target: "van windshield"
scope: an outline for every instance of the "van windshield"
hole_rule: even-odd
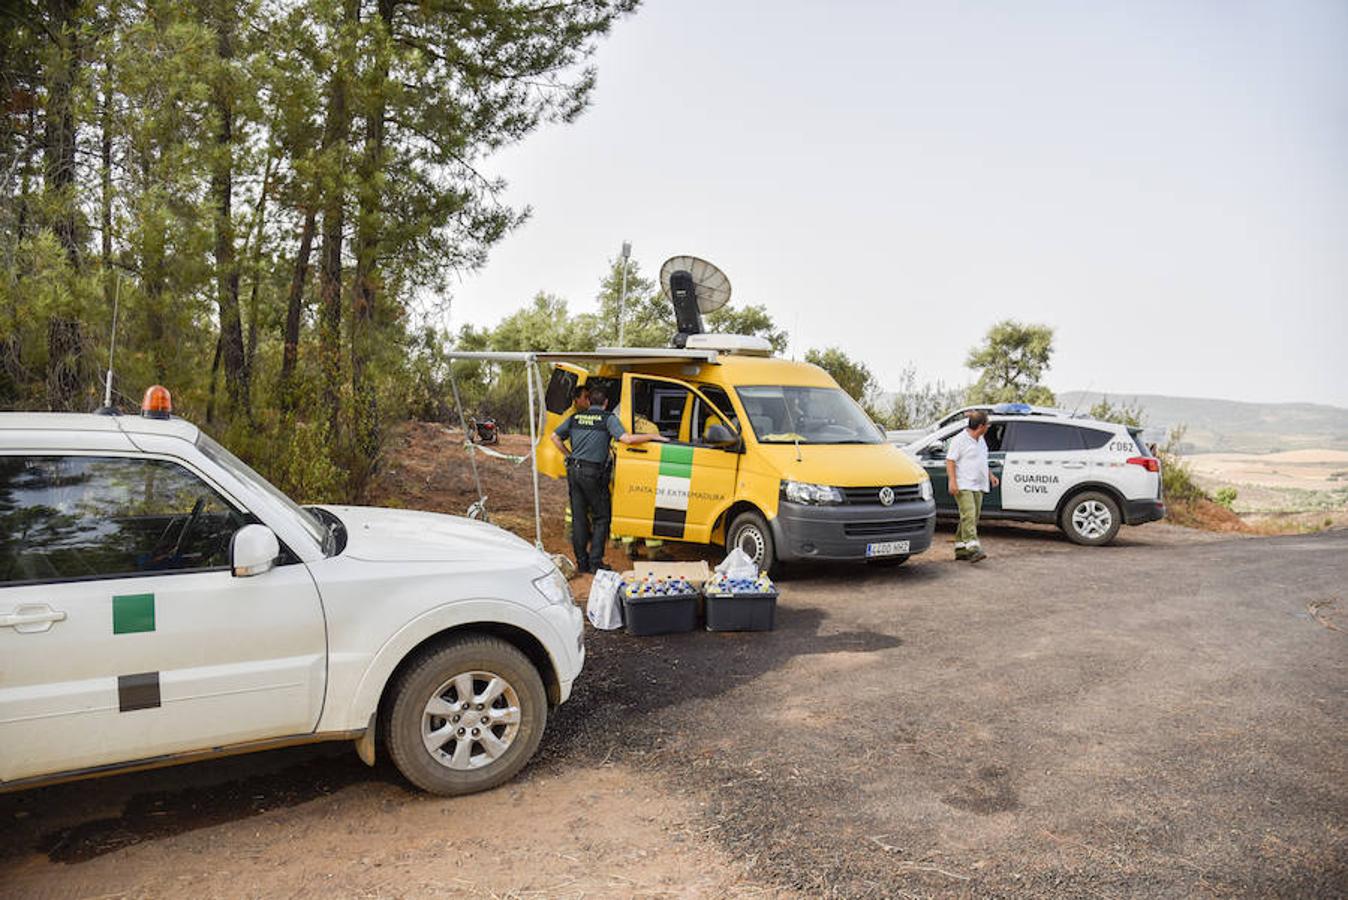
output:
[[[884,440],[878,428],[856,402],[840,388],[795,387],[791,386],[749,386],[736,389],[754,434],[760,443],[841,444],[877,444]]]

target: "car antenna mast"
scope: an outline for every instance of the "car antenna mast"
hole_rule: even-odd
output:
[[[116,279],[114,290],[114,303],[110,339],[108,367],[105,374],[104,397],[103,408],[98,411],[102,414],[109,415],[115,414],[116,410],[113,405],[113,385],[116,332],[119,308],[121,278],[114,275]]]

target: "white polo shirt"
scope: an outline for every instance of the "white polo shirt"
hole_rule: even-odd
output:
[[[955,462],[955,475],[957,487],[961,490],[976,490],[986,493],[990,491],[987,445],[982,437],[975,439],[971,437],[969,431],[966,427],[951,439],[947,452],[947,459]]]

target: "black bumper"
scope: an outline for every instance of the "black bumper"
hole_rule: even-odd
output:
[[[770,521],[778,558],[784,561],[808,559],[827,560],[864,560],[869,543],[906,540],[910,543],[910,554],[921,553],[930,547],[935,523],[935,504],[931,501],[917,500],[890,505],[868,504],[817,506],[780,502],[777,517]]]
[[[1125,501],[1123,513],[1125,524],[1130,525],[1137,525],[1159,520],[1164,518],[1166,511],[1164,502],[1157,499],[1147,499],[1143,500],[1129,500]]]

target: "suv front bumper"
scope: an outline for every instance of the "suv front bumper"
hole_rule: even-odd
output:
[[[809,559],[826,560],[865,560],[867,546],[872,543],[907,540],[910,546],[909,555],[924,552],[931,544],[935,522],[935,506],[932,501],[914,500],[886,506],[878,504],[806,505],[783,501],[779,504],[778,513],[770,522],[778,558],[784,561]]]

